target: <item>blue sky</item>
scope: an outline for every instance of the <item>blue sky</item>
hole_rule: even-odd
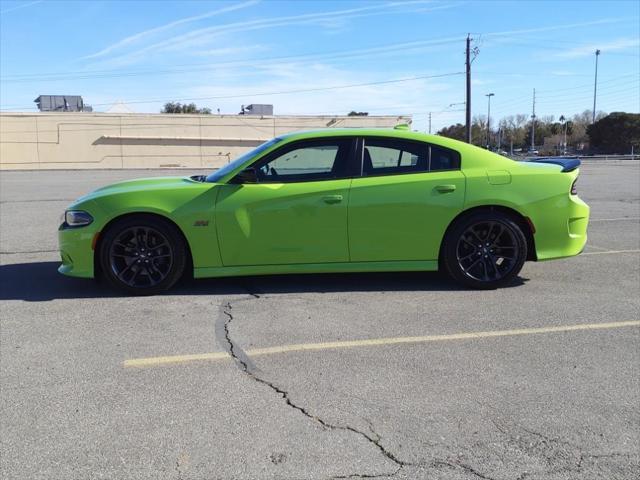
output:
[[[463,105],[449,105],[464,102],[464,39],[470,31],[480,52],[473,64],[473,115],[486,114],[486,93],[492,93],[492,119],[518,113],[530,114],[532,89],[537,88],[537,115],[570,115],[592,108],[594,51],[600,48],[598,110],[640,112],[640,1],[402,1],[272,1],[268,0],[208,1],[1,1],[0,6],[0,103],[3,110],[33,111],[38,94],[79,94],[99,112],[120,99],[137,112],[158,112],[165,100],[191,101],[225,113],[238,113],[241,104],[274,103],[276,114],[344,114],[351,110],[368,111],[372,114],[414,114],[414,127],[427,130],[428,112],[432,112],[433,129],[464,120]]]

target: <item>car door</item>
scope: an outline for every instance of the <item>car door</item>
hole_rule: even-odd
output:
[[[460,155],[456,151],[422,142],[388,137],[364,137],[361,141],[358,151],[362,164],[360,176],[352,181],[348,216],[350,253],[352,261],[389,261],[434,260],[438,258],[440,243],[449,223],[463,208],[465,188],[465,180],[460,168]]]
[[[221,186],[216,203],[216,225],[222,261],[225,266],[294,264],[340,262],[348,262],[347,213],[350,182],[347,174],[349,159],[353,157],[356,141],[351,138],[327,138],[292,142],[271,153],[251,167],[255,173],[255,180],[249,183],[231,183]]]

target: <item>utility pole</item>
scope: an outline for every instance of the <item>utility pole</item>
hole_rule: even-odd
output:
[[[491,97],[495,95],[494,93],[490,93],[485,95],[488,99],[488,105],[487,126],[486,147],[488,151],[490,148],[490,107]]]
[[[428,117],[429,126],[428,129],[428,133],[431,134],[431,130],[432,124],[431,119],[432,121],[432,112],[429,112]]]
[[[471,56],[470,48],[471,38],[469,33],[466,40],[466,110],[466,114],[465,119],[466,123],[466,139],[467,143],[471,144],[472,140],[471,121],[471,65],[470,54]]]
[[[595,69],[594,90],[593,108],[592,117],[592,123],[595,123],[596,109],[596,104],[597,86],[598,64],[598,58],[601,52],[598,48],[595,52],[596,59],[595,64]]]
[[[532,154],[535,149],[535,121],[536,117],[535,112],[535,87],[533,90],[533,101],[532,114],[531,119],[532,117],[531,138],[531,150]]]

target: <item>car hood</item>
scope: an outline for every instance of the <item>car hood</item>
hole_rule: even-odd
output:
[[[214,184],[201,182],[189,177],[176,177],[155,177],[138,179],[119,182],[102,187],[89,193],[77,199],[75,204],[86,202],[92,200],[96,200],[108,196],[124,194],[147,193],[166,191],[176,192],[181,190],[196,189],[210,189]]]

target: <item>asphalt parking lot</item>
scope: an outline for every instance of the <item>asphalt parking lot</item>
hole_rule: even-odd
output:
[[[495,291],[465,291],[435,273],[290,276],[196,281],[162,296],[138,298],[120,296],[91,281],[72,279],[58,275],[57,228],[64,207],[77,196],[119,179],[168,174],[164,171],[52,171],[0,173],[0,267],[1,477],[7,479],[314,479],[374,477],[405,479],[637,479],[640,471],[640,162],[584,162],[578,192],[593,207],[588,246],[580,257],[545,263],[526,263],[517,286]]]

